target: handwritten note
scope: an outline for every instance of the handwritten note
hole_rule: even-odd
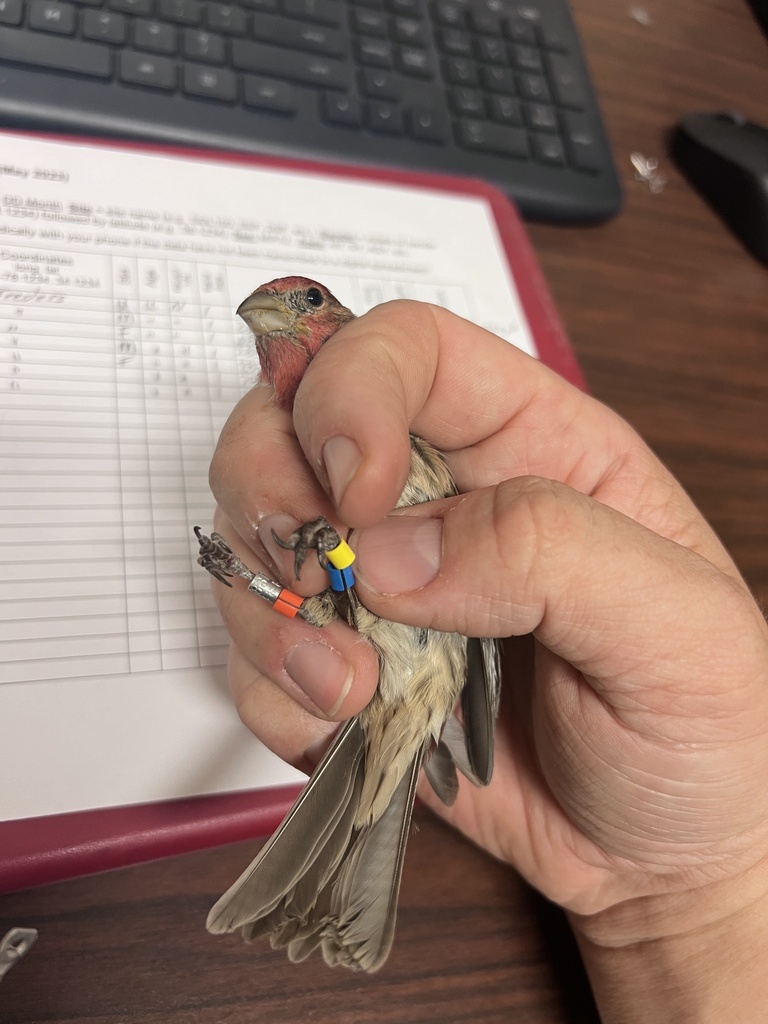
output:
[[[299,777],[260,747],[238,722],[225,689],[226,641],[204,572],[197,567],[191,525],[211,526],[212,503],[207,486],[207,467],[222,425],[239,396],[257,380],[258,367],[251,339],[232,311],[257,284],[286,273],[302,273],[322,280],[357,313],[384,299],[403,296],[434,301],[487,326],[529,352],[536,353],[490,213],[483,199],[99,146],[3,135],[0,167],[0,601],[0,749],[15,778],[0,790],[0,820],[287,782]]]

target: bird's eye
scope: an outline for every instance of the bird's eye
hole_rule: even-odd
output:
[[[324,301],[324,297],[321,291],[316,288],[309,288],[306,293],[306,299],[311,306],[318,308],[322,306]]]

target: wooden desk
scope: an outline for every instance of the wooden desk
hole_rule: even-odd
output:
[[[573,0],[626,189],[626,207],[619,219],[597,229],[531,228],[533,240],[593,393],[628,417],[684,483],[732,551],[763,606],[768,605],[768,271],[753,261],[681,178],[666,156],[666,133],[682,114],[699,109],[737,109],[759,121],[768,122],[768,48],[744,0],[647,0],[648,26],[630,18],[628,2]],[[278,954],[207,936],[202,923],[210,903],[244,866],[254,844],[226,848],[22,893],[0,900],[0,934],[12,924],[38,927],[39,943],[0,987],[0,1019],[6,1024],[49,1022],[101,1024],[299,1024],[430,1024],[596,1024],[597,1018],[572,940],[561,914],[528,890],[512,871],[492,861],[422,811],[407,855],[396,946],[384,971],[371,979],[328,968],[317,961],[294,967]],[[634,150],[659,159],[667,185],[658,195],[634,181],[628,155]]]

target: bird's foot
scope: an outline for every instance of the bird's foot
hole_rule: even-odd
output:
[[[196,526],[194,531],[200,545],[198,563],[219,581],[227,586],[231,586],[227,578],[237,575],[249,581],[253,580],[255,574],[242,561],[232,550],[221,535],[215,532],[209,537],[202,533],[201,528]]]
[[[272,535],[278,545],[285,549],[294,551],[294,570],[296,578],[300,580],[300,571],[310,550],[314,549],[317,553],[318,561],[323,569],[328,569],[329,564],[327,554],[342,545],[342,541],[338,533],[323,516],[301,526],[285,540],[279,537],[273,529]]]

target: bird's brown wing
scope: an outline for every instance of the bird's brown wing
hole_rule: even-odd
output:
[[[456,766],[474,785],[485,786],[490,782],[493,768],[494,734],[500,694],[500,668],[498,642],[492,639],[469,638],[467,645],[467,675],[461,698],[462,723],[452,716],[446,721],[437,750],[438,759],[433,774],[438,776],[433,780],[428,767],[427,774],[436,792],[448,804],[454,801],[443,796],[443,791],[450,795],[452,786],[447,772],[440,768],[447,754]]]

